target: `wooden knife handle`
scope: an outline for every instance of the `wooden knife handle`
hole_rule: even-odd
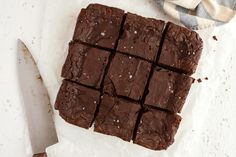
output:
[[[33,157],[47,157],[47,154],[45,152],[43,153],[34,154]]]

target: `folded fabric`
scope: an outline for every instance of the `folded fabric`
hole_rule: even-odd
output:
[[[179,6],[189,9],[193,9],[197,7],[196,6],[202,1],[200,0],[166,0],[167,2],[172,3]]]
[[[191,0],[193,1],[187,0],[156,0],[157,4],[162,8],[165,13],[181,23],[187,27],[191,29],[202,29],[207,28],[212,26],[216,26],[224,24],[228,22],[233,18],[236,13],[236,0]]]

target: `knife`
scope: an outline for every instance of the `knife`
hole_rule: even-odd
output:
[[[49,99],[48,93],[41,78],[37,65],[32,56],[30,52],[24,43],[20,40],[18,40],[17,47],[17,67],[19,86],[23,108],[25,112],[29,135],[32,152],[34,157],[46,157],[45,150],[48,146],[52,145],[58,142],[58,140],[52,115],[53,115],[52,110]]]

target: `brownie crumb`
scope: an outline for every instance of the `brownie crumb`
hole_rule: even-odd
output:
[[[197,78],[197,82],[200,83],[203,81],[199,78],[198,80]]]
[[[211,37],[216,41],[218,41],[217,37],[215,36]]]
[[[208,77],[203,78],[206,80],[208,80]]]
[[[42,78],[40,74],[39,74],[37,76],[36,74],[36,78],[39,80],[42,80]]]

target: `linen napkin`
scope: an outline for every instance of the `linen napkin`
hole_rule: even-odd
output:
[[[226,23],[230,21],[234,16],[236,12],[236,0],[183,0],[156,0],[157,3],[167,15],[171,16],[171,17],[180,22],[187,27],[194,30],[207,28],[209,27],[221,25]]]

